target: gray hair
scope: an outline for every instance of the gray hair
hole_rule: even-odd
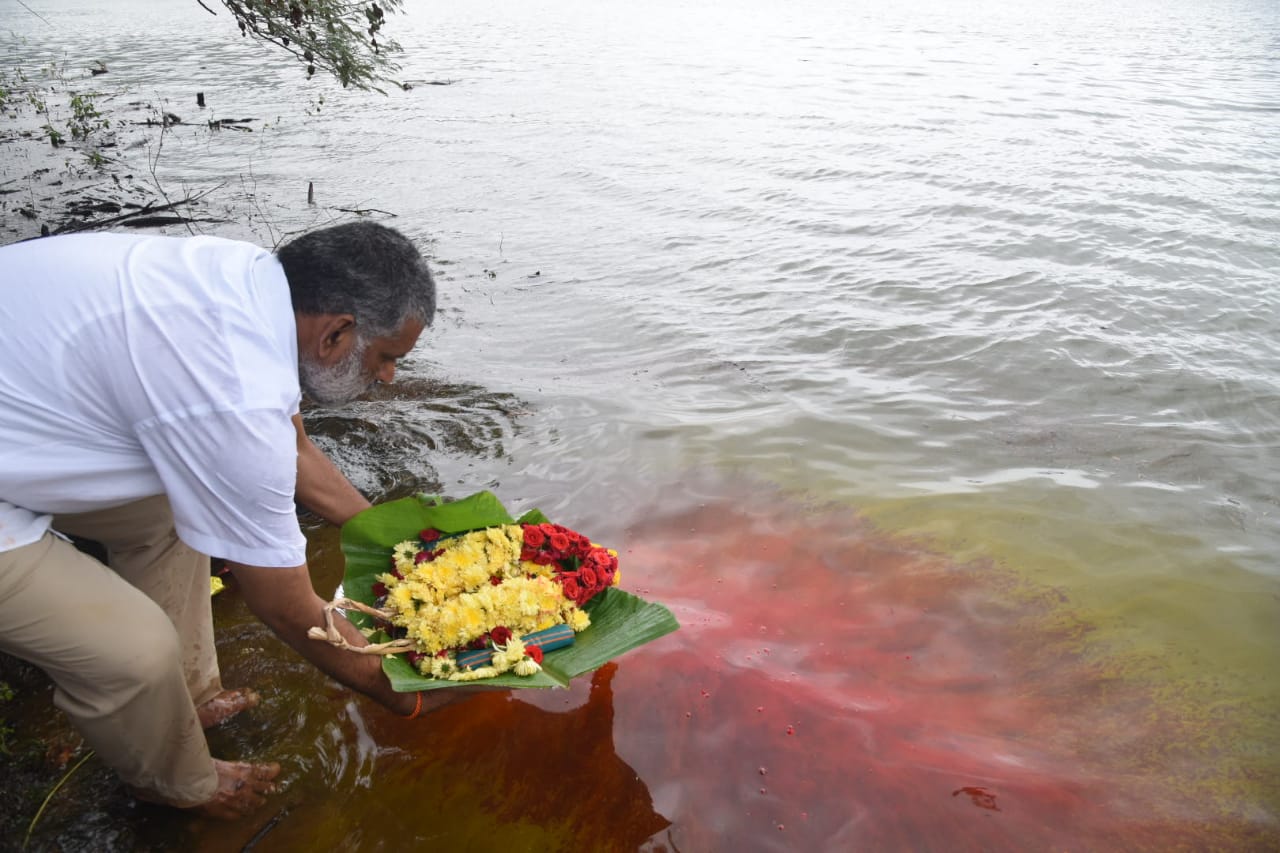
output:
[[[352,313],[362,338],[393,337],[411,318],[429,326],[435,314],[436,287],[426,263],[415,246],[400,232],[376,223],[360,221],[341,224],[305,233],[275,251],[288,280],[294,312],[304,315]]]

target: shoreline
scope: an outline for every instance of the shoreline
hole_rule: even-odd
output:
[[[147,102],[130,100],[128,92],[112,92],[96,84],[104,72],[92,71],[72,80],[54,66],[29,74],[22,68],[0,78],[0,151],[4,154],[0,168],[0,243],[9,243],[52,234],[97,228],[120,216],[165,204],[163,188],[154,180],[154,163],[150,158],[158,133],[166,130],[168,119]]]
[[[273,245],[277,230],[263,212],[255,189],[233,187],[234,175],[207,187],[169,186],[160,178],[173,157],[189,156],[188,138],[166,148],[166,138],[178,134],[204,141],[212,134],[262,131],[264,123],[256,119],[218,118],[201,111],[196,118],[185,117],[124,90],[87,90],[91,80],[101,79],[99,74],[69,80],[61,73],[42,69],[40,80],[27,78],[22,71],[0,75],[0,245],[47,236],[95,230],[143,230],[180,236],[219,232],[218,225],[234,226],[221,236],[246,239],[245,224],[254,238],[261,236],[254,220],[266,229]],[[379,211],[353,211],[357,215]]]

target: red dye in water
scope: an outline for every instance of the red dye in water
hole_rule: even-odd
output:
[[[1191,819],[1196,803],[1180,794],[1176,762],[1165,768],[1143,766],[1171,735],[1150,697],[1125,688],[1076,655],[1070,631],[1050,628],[1053,610],[992,565],[960,565],[913,543],[878,535],[845,513],[821,514],[778,505],[754,510],[714,503],[670,519],[654,518],[634,531],[626,572],[641,573],[654,598],[670,605],[683,630],[622,661],[616,687],[619,750],[649,785],[680,849],[771,849],[758,830],[789,817],[806,816],[783,849],[1006,850],[1184,846],[1196,843],[1205,824]],[[678,726],[655,710],[654,696],[667,703],[687,700],[690,683],[710,692],[708,713]],[[749,781],[769,766],[771,808],[761,808]],[[769,635],[772,655],[757,655],[761,635]],[[793,734],[803,727],[805,737],[769,738],[769,730]]]
[[[371,709],[350,723],[346,739],[367,752],[321,765],[315,792],[294,802],[271,834],[272,849],[425,849],[843,851],[1264,849],[1257,828],[1224,820],[1204,801],[1180,793],[1194,764],[1176,759],[1177,723],[1152,697],[1107,676],[1075,653],[1073,620],[1060,618],[1055,598],[1016,595],[1013,576],[986,565],[959,565],[914,543],[878,535],[845,512],[824,513],[780,502],[752,509],[725,502],[671,513],[638,510],[624,542],[623,588],[641,589],[676,612],[682,630],[632,652],[563,692],[523,691],[482,695],[411,722]],[[359,775],[358,785],[348,780],[324,789],[323,772]]]
[[[952,792],[952,796],[957,796],[961,794],[967,794],[974,805],[980,808],[996,811],[1000,810],[996,803],[996,798],[994,794],[981,787],[973,786],[965,786]]]

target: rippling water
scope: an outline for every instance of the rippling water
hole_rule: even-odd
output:
[[[270,63],[195,5],[127,2],[106,15],[90,5],[32,3],[49,26],[2,0],[12,55],[105,60],[111,81],[198,119],[193,92],[204,91],[211,115],[259,118],[254,134],[178,129],[167,138],[159,172],[167,184],[220,190],[250,216],[216,232],[266,241],[344,214],[334,208],[376,208],[429,247],[440,277],[442,316],[387,399],[312,419],[321,440],[366,491],[393,496],[424,488],[460,495],[483,487],[614,540],[627,540],[672,499],[729,506],[755,488],[846,511],[962,565],[990,565],[1057,595],[1086,628],[1082,659],[1108,661],[1149,690],[1228,708],[1239,739],[1217,744],[1211,759],[1255,781],[1228,794],[1226,810],[1277,827],[1280,687],[1280,310],[1280,7],[1268,0],[874,4],[823,2],[416,4],[394,22],[412,89],[384,96],[348,93]],[[635,574],[674,595],[699,576],[676,563],[659,576],[652,559]],[[313,181],[319,206],[303,202]]]

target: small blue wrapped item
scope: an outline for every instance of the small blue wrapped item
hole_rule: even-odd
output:
[[[525,646],[538,646],[546,653],[571,645],[574,641],[574,631],[567,625],[561,624],[523,636]],[[459,652],[456,656],[457,665],[461,668],[474,669],[491,664],[493,648],[486,648]]]

